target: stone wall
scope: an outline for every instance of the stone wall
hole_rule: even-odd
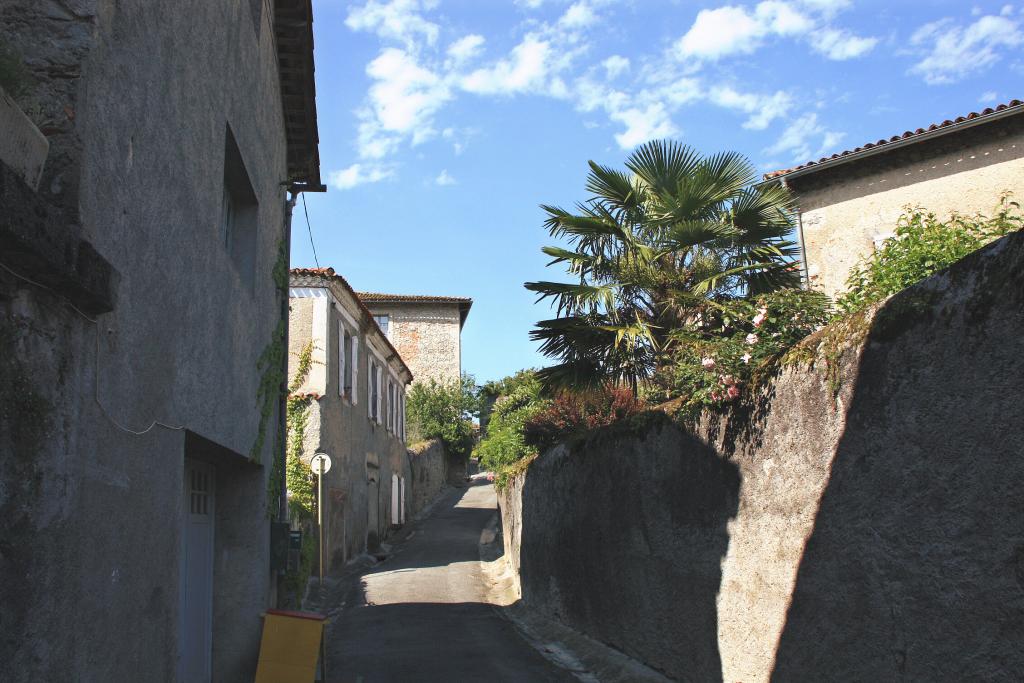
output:
[[[448,456],[441,440],[434,439],[429,441],[413,445],[408,452],[410,464],[410,491],[407,495],[408,517],[415,516],[437,497],[448,481]]]
[[[413,373],[416,382],[434,379],[442,383],[458,381],[461,375],[461,329],[459,308],[457,304],[386,304],[375,302],[367,302],[375,315],[389,314],[389,338]]]
[[[1002,192],[1013,191],[1019,200],[1024,194],[1024,112],[1012,117],[858,161],[792,179],[791,184],[799,203],[808,270],[813,285],[831,296],[844,289],[849,270],[862,258],[871,254],[876,242],[893,234],[900,216],[908,206],[920,206],[943,217],[955,212],[968,215],[980,212],[991,216]]]
[[[1019,399],[1024,368],[1024,233],[1000,240],[940,274],[891,298],[874,316],[841,330],[828,328],[807,341],[805,361],[788,366],[756,396],[722,414],[707,414],[685,431],[663,419],[645,427],[618,425],[578,443],[558,446],[542,456],[501,495],[506,553],[520,568],[522,597],[526,604],[631,655],[677,679],[698,681],[909,680],[1020,680],[1024,675],[1024,504],[1024,403]]]

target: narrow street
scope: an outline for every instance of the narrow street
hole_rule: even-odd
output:
[[[391,557],[363,573],[359,580],[346,580],[332,596],[327,611],[332,615],[328,635],[328,680],[339,683],[418,681],[574,681],[576,677],[546,660],[489,604],[478,549],[481,533],[497,510],[494,486],[479,480],[467,488],[447,492],[427,517],[412,524],[411,530],[393,548]]]

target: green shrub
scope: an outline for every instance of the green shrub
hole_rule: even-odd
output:
[[[847,291],[836,300],[837,307],[842,314],[858,311],[930,276],[996,239],[1024,227],[1020,204],[1010,200],[1010,194],[1001,197],[994,216],[990,218],[980,214],[969,217],[956,215],[944,221],[918,207],[900,217],[894,236],[886,240],[878,250],[855,266],[847,280]]]
[[[534,378],[526,380],[517,374],[521,381],[509,382],[505,385],[515,387],[509,394],[499,396],[494,400],[486,433],[474,451],[484,469],[497,471],[535,453],[536,449],[524,441],[524,424],[547,404],[540,396],[541,383]]]
[[[741,299],[711,303],[671,334],[674,344],[670,363],[660,368],[654,382],[665,399],[682,399],[680,407],[685,412],[696,412],[704,407],[727,403],[741,396],[745,388],[753,384],[758,374],[766,371],[778,361],[783,353],[809,334],[825,325],[830,317],[830,301],[823,294],[807,290],[787,289],[763,295],[755,300]]]
[[[433,379],[412,385],[407,397],[407,432],[410,442],[435,438],[441,439],[450,454],[467,458],[472,449],[474,440],[471,417],[478,409],[473,378],[469,375],[463,375],[461,382],[441,383]]]

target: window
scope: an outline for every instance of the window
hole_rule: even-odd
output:
[[[387,410],[387,426],[388,430],[393,432],[395,427],[395,388],[393,383],[390,379],[387,384],[387,399],[388,403]]]
[[[251,290],[253,286],[257,254],[257,226],[258,202],[243,161],[241,153],[230,128],[226,128],[225,141],[224,170],[220,228],[222,244],[230,257],[243,283]]]
[[[385,336],[389,337],[389,314],[384,314],[382,315],[374,315],[373,317],[375,321]]]

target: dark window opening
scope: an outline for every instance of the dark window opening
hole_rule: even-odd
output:
[[[254,283],[257,249],[258,202],[238,146],[230,127],[226,128],[221,227],[222,242],[245,286],[251,291]]]

